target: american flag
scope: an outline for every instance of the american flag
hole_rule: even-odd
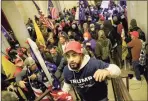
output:
[[[58,16],[58,12],[57,8],[55,8],[51,0],[48,0],[48,9],[50,16],[51,14],[52,19],[57,19],[59,15]]]
[[[50,7],[54,7],[54,6],[51,0],[48,0],[48,9],[50,9]]]
[[[52,29],[53,31],[54,27],[54,26],[51,20],[49,20],[46,16],[45,18],[43,13],[42,15],[42,11],[41,13],[39,6],[34,2],[36,1],[32,0],[39,13],[40,17],[40,21],[48,28]]]
[[[50,20],[46,17],[43,16],[45,15],[40,14],[40,20],[47,28],[54,29],[54,26],[51,20]]]

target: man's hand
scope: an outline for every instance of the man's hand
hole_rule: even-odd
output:
[[[104,80],[105,80],[106,77],[110,75],[110,72],[108,70],[104,69],[99,69],[94,73],[93,78],[94,76],[95,80],[100,82]]]
[[[26,87],[25,84],[27,82],[23,81],[19,81],[19,85],[21,88],[25,88]]]
[[[32,80],[36,79],[37,75],[36,74],[32,74],[29,78]]]

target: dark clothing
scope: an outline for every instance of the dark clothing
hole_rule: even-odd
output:
[[[97,40],[98,36],[97,31],[96,33],[96,28],[95,31],[90,31],[90,33],[93,39]]]
[[[64,74],[65,82],[69,84],[72,84],[77,89],[78,93],[84,100],[89,101],[97,101],[101,100],[105,98],[107,98],[107,86],[105,81],[100,82],[96,82],[93,77],[93,76],[97,69],[103,69],[108,67],[110,65],[107,63],[105,63],[99,60],[92,58],[90,58],[90,59],[86,65],[78,72],[73,71],[69,70],[68,66],[67,65],[64,69]]]
[[[128,34],[127,36],[128,32],[128,23],[126,19],[124,18],[122,19],[121,20],[122,24],[124,28],[125,35],[127,38]]]
[[[134,27],[131,29],[130,28],[130,32],[136,31],[141,28],[138,27],[136,26]]]
[[[133,61],[132,64],[135,74],[137,80],[141,80],[140,73],[140,68],[139,61]]]
[[[87,40],[83,41],[83,43],[85,48],[89,49],[94,52],[95,52],[96,42],[96,40],[92,39],[88,39],[90,40],[85,41]],[[86,43],[90,43],[92,45],[88,46],[86,45]]]
[[[63,79],[63,73],[62,75],[64,67],[66,66],[67,62],[63,56],[58,53],[56,56],[51,57],[50,61],[56,65],[57,67],[57,71],[55,73],[56,78],[60,80],[58,81],[63,81],[64,77]]]

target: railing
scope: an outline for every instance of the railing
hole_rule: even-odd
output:
[[[115,99],[115,101],[132,101],[132,99],[128,91],[128,90],[125,85],[121,77],[119,77],[117,78],[111,79],[112,84],[113,88],[114,95]]]

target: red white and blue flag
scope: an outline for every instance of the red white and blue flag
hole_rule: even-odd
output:
[[[40,21],[48,28],[52,29],[53,31],[54,27],[54,26],[51,20],[49,20],[46,16],[45,18],[44,13],[43,15],[39,7],[35,2],[36,1],[32,0],[39,13],[40,17]]]
[[[55,8],[51,0],[48,0],[48,9],[50,16],[51,14],[52,19],[57,19],[59,17],[59,13],[57,9],[58,8]]]

